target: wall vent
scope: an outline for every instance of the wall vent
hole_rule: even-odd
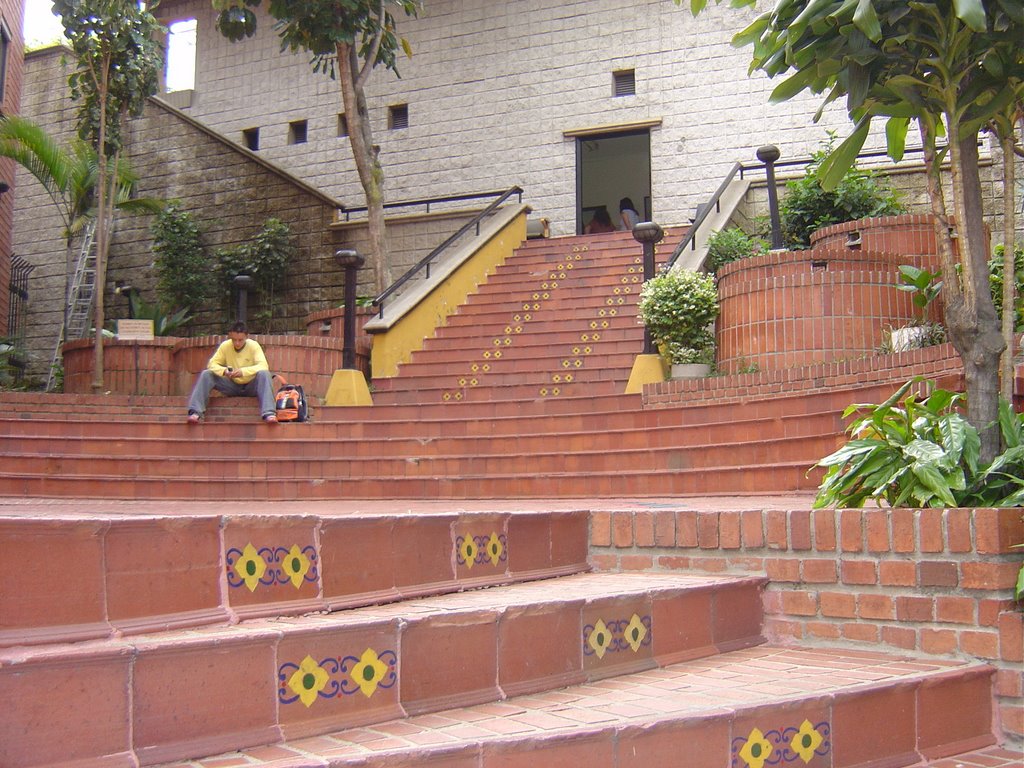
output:
[[[409,116],[407,103],[389,106],[389,129],[394,130],[404,129],[409,127]]]
[[[308,120],[300,120],[289,122],[288,143],[292,145],[306,143],[308,138]]]
[[[630,69],[628,70],[620,70],[613,73],[613,88],[615,97],[627,96],[631,96],[636,94],[635,70]]]
[[[256,127],[254,128],[244,129],[242,132],[244,146],[251,151],[259,151],[259,145],[260,129]]]

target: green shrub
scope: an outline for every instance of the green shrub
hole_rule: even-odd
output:
[[[270,330],[272,323],[275,291],[280,288],[287,273],[287,266],[294,256],[295,250],[288,225],[278,219],[270,218],[250,241],[231,248],[222,248],[217,251],[218,271],[225,301],[230,302],[233,290],[233,281],[236,276],[244,274],[253,278],[253,288],[262,310],[252,315]]]
[[[803,178],[786,183],[786,192],[780,204],[781,225],[784,243],[790,249],[805,249],[809,247],[811,233],[825,226],[864,218],[899,214],[906,211],[897,193],[888,187],[875,172],[858,169],[855,165],[849,170],[835,190],[827,193],[820,185],[820,167],[831,151],[835,140],[834,131],[820,149],[814,153]]]
[[[672,363],[701,362],[713,362],[714,336],[710,326],[719,312],[717,290],[712,275],[683,269],[677,269],[653,278],[645,283],[639,298],[639,320],[650,331],[652,339],[661,346]]]
[[[845,409],[844,418],[859,413],[847,429],[852,439],[846,445],[814,465],[827,468],[813,506],[860,507],[870,500],[896,507],[1011,507],[1024,505],[1024,414],[1016,414],[1005,400],[999,404],[999,426],[1005,451],[986,466],[979,463],[980,439],[975,428],[958,411],[965,398],[962,394],[936,389],[921,400],[913,388],[925,380],[919,376],[903,385],[884,404],[854,404]]]
[[[710,273],[717,274],[718,269],[724,265],[743,258],[748,258],[770,250],[768,242],[761,238],[749,235],[738,226],[714,232],[708,240],[708,250],[704,265]]]
[[[165,306],[195,308],[201,305],[205,297],[209,295],[210,275],[210,263],[201,241],[201,234],[192,214],[180,208],[180,201],[171,201],[158,215],[151,229],[157,277],[156,291],[160,303]]]
[[[993,299],[998,314],[1001,318],[1003,299],[1003,260],[1005,249],[1001,243],[994,248],[994,257],[988,262],[989,278]],[[1015,332],[1024,332],[1024,247],[1018,246],[1015,250],[1014,268],[1016,283],[1016,295],[1014,327]]]

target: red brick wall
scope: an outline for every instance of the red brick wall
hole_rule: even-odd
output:
[[[645,407],[671,407],[700,400],[747,399],[771,394],[820,392],[824,395],[857,386],[872,385],[900,384],[919,374],[946,388],[957,389],[961,386],[962,362],[950,343],[897,354],[868,356],[852,360],[743,374],[716,376],[699,379],[677,379],[645,386],[643,394]],[[837,406],[840,410],[850,402],[844,391],[845,402]]]
[[[685,508],[593,513],[591,536],[592,563],[600,570],[698,571],[766,574],[770,581],[764,600],[766,633],[772,641],[806,645],[867,645],[900,651],[983,660],[997,667],[997,697],[1003,731],[1017,738],[1024,737],[1024,717],[1022,612],[1011,597],[1022,555],[1012,545],[1024,542],[1024,509],[874,509],[826,510],[766,508],[754,504],[715,512]]]
[[[221,335],[188,339],[165,337],[143,342],[108,340],[104,346],[104,390],[112,393],[163,396],[187,396],[197,373],[202,370],[219,343],[225,339]],[[308,398],[320,398],[326,394],[334,371],[342,367],[343,345],[340,339],[328,337],[317,338],[304,336],[252,335],[263,347],[274,373],[282,375],[290,382],[302,385]],[[93,341],[87,339],[71,341],[64,345],[64,393],[69,394],[91,394],[93,355]],[[368,356],[357,351],[356,368],[369,366]]]
[[[924,259],[913,255],[837,249],[771,253],[726,264],[718,273],[720,314],[716,327],[718,368],[730,374],[752,365],[764,371],[837,361],[871,354],[884,342],[886,330],[910,324],[919,314],[909,293],[897,289],[900,264],[923,265]],[[942,311],[937,302],[931,309],[931,320],[940,320]]]

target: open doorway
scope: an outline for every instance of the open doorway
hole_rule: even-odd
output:
[[[579,235],[599,208],[605,207],[617,229],[622,228],[618,204],[623,197],[630,197],[643,221],[652,220],[651,196],[650,131],[644,129],[582,136],[576,137],[577,171],[577,217],[576,230]]]

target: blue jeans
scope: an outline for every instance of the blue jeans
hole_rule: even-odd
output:
[[[261,414],[265,417],[276,413],[276,404],[272,386],[272,375],[267,371],[259,371],[251,381],[243,385],[205,369],[200,373],[190,396],[188,407],[189,413],[204,415],[211,390],[215,389],[231,397],[247,396],[259,398]]]

